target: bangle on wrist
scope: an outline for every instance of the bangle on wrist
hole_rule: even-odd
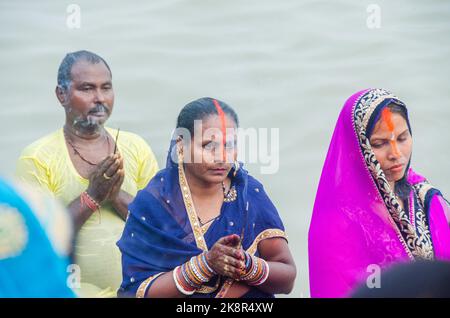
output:
[[[269,266],[267,262],[261,258],[254,256],[250,256],[246,251],[246,268],[244,273],[241,277],[240,280],[245,282],[249,285],[253,286],[257,286],[263,284],[267,279],[269,275]]]
[[[213,276],[217,274],[215,272],[207,262],[205,252],[198,255],[194,256],[188,261],[174,269],[173,277],[177,288],[180,292],[186,295],[192,295],[196,290],[200,289],[202,285],[210,281]]]
[[[101,205],[86,192],[88,191],[85,191],[81,193],[80,198],[81,207],[88,207],[92,212],[98,211],[99,213],[100,219],[101,217],[101,215],[100,211]],[[101,223],[101,218],[100,220]]]

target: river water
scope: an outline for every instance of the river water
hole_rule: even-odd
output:
[[[234,107],[244,128],[279,128],[279,166],[276,173],[262,174],[259,163],[247,165],[251,173],[261,180],[284,220],[298,270],[298,276],[294,291],[288,297],[308,297],[307,233],[317,185],[328,146],[337,117],[345,99],[355,91],[368,87],[382,87],[392,90],[407,103],[411,115],[414,143],[413,167],[450,197],[449,141],[450,107],[450,2],[437,0],[419,1],[366,1],[234,0],[220,1],[178,0],[122,1],[75,1],[80,13],[79,28],[70,23],[73,14],[68,1],[2,1],[0,5],[0,146],[2,157],[0,175],[11,176],[20,150],[34,140],[62,126],[64,115],[54,93],[57,68],[65,53],[81,49],[91,50],[104,57],[112,68],[116,102],[109,126],[139,133],[151,146],[163,166],[170,136],[179,110],[186,103],[199,97],[208,96],[219,98]],[[379,11],[379,28],[370,23],[374,13],[372,3]]]

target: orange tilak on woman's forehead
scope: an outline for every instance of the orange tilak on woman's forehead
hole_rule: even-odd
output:
[[[225,114],[218,101],[214,99],[213,98],[213,102],[215,106],[221,121],[221,129],[223,138],[222,149],[223,159],[225,160],[226,155],[224,149],[225,151],[224,147],[226,143],[226,121]]]
[[[392,113],[390,109],[388,108],[384,108],[382,111],[382,117],[383,121],[387,124],[388,128],[388,129],[392,134],[394,130],[394,124],[392,120]]]
[[[390,109],[386,107],[382,111],[381,117],[382,117],[383,122],[385,122],[389,131],[391,132],[390,143],[393,148],[394,154],[399,155],[399,153],[396,140],[395,139],[394,131],[395,127],[392,118],[392,113]]]

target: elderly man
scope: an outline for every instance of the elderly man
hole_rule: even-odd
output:
[[[121,235],[127,215],[128,205],[140,189],[144,188],[157,171],[158,166],[151,149],[143,139],[132,133],[116,130],[103,126],[113,111],[114,97],[111,71],[105,60],[92,52],[78,51],[66,55],[59,68],[56,95],[65,111],[65,125],[55,132],[36,141],[24,149],[18,161],[17,170],[18,177],[41,188],[52,193],[64,203],[72,214],[77,232],[74,255],[77,266],[73,266],[73,278],[80,277],[81,289],[74,289],[80,296],[95,297],[104,297],[115,296],[122,279],[120,252],[115,244]]]

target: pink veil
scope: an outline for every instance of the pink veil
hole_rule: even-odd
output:
[[[367,89],[352,95],[346,102],[339,116],[332,138],[322,172],[315,201],[308,239],[310,283],[311,297],[344,297],[373,273],[374,268],[384,269],[395,263],[413,261],[414,257],[408,247],[388,209],[394,208],[390,190],[382,195],[378,178],[383,179],[384,173],[380,174],[377,178],[373,177],[371,171],[377,171],[377,162],[369,156],[371,149],[358,135],[358,127],[367,125],[367,117],[365,122],[359,122],[358,113],[370,112],[384,100],[395,97],[390,92],[380,89]],[[432,196],[428,196],[429,223],[435,258],[450,259],[450,229],[449,225],[450,215],[449,208],[438,191],[434,191]],[[425,179],[410,169],[408,173],[408,180],[411,184],[425,182]],[[429,186],[425,189],[433,189]]]

